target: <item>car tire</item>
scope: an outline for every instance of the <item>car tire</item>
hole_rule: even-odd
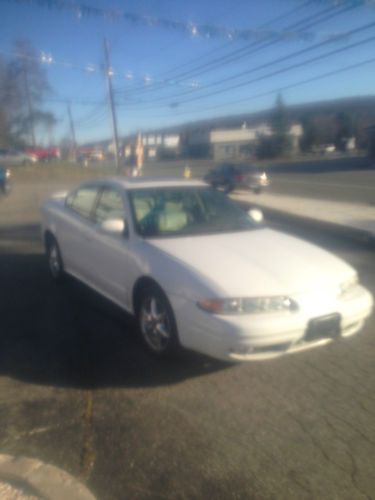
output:
[[[59,283],[63,282],[64,274],[64,267],[59,246],[56,239],[51,235],[47,240],[46,246],[46,250],[50,274],[54,282]]]
[[[262,190],[260,187],[256,187],[254,188],[253,189],[253,193],[256,194],[260,194]]]
[[[228,194],[234,190],[234,186],[231,184],[227,184],[224,189],[224,193],[227,194]]]
[[[177,353],[180,349],[176,323],[173,311],[168,299],[162,290],[156,285],[151,285],[143,290],[140,294],[136,312],[137,325],[143,344],[150,353],[157,357],[162,358],[171,357]]]

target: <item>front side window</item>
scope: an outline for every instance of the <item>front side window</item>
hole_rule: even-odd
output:
[[[104,189],[100,196],[99,200],[94,213],[94,220],[98,223],[111,219],[125,219],[125,214],[123,202],[122,197],[119,191],[112,189]]]
[[[143,237],[191,236],[201,234],[211,234],[251,230],[259,227],[246,212],[236,205],[221,193],[209,188],[164,188],[154,189],[148,189],[130,190],[129,195],[133,213],[136,231]]]
[[[85,218],[90,218],[99,190],[98,187],[91,187],[83,187],[68,196],[66,201],[66,205],[80,215]]]

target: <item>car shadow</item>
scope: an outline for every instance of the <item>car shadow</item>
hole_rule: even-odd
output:
[[[232,366],[191,352],[184,352],[175,359],[159,360],[145,351],[136,332],[134,319],[71,277],[67,278],[61,286],[51,282],[44,255],[40,252],[34,253],[0,253],[0,269],[2,296],[0,303],[0,375],[5,375],[31,383],[78,388],[94,388],[114,386],[143,387],[178,383],[185,379],[200,376]]]

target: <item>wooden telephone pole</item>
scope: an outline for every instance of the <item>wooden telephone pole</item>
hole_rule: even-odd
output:
[[[117,121],[114,100],[112,84],[112,71],[110,61],[110,53],[108,43],[106,39],[104,39],[105,68],[106,75],[108,88],[108,93],[110,109],[112,121],[114,150],[115,155],[116,169],[118,173],[120,168],[119,157],[118,138]]]

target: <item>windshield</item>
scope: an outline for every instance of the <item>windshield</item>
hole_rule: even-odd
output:
[[[191,236],[191,235],[241,231],[251,230],[260,227],[247,213],[228,199],[225,195],[210,188],[181,188],[143,189],[130,191],[129,195],[134,218],[136,232],[143,237]]]

